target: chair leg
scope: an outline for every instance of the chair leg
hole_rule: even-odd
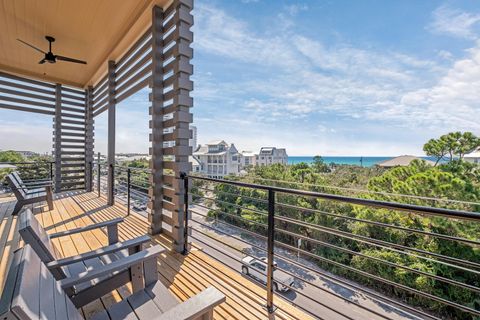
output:
[[[24,202],[18,201],[17,202],[15,205],[12,215],[17,215],[21,209],[22,209],[24,204],[22,203]]]

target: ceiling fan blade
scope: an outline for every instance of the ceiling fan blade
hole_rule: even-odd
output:
[[[37,63],[42,64],[43,64],[47,61],[44,59],[41,60]]]
[[[47,53],[42,50],[22,40],[17,38],[17,42],[18,41],[38,51],[44,54],[45,54]]]
[[[56,58],[57,59],[63,61],[77,63],[82,64],[86,64],[88,63],[84,61],[71,58],[57,55]]]

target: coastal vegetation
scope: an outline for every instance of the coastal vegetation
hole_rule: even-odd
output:
[[[49,178],[50,174],[50,162],[53,160],[51,156],[43,155],[34,155],[30,157],[26,158],[19,153],[11,150],[5,151],[0,151],[0,163],[11,164],[13,168],[0,168],[0,183],[4,183],[5,176],[15,170],[19,172],[25,179],[42,179]]]
[[[298,247],[303,257],[310,260],[326,271],[372,288],[394,298],[449,319],[475,319],[471,314],[414,293],[406,287],[480,311],[480,296],[477,289],[465,288],[460,284],[466,284],[478,288],[480,284],[478,269],[480,262],[479,238],[480,223],[418,214],[410,212],[381,209],[308,197],[277,193],[275,213],[277,217],[276,238],[280,246]],[[333,166],[325,164],[320,156],[311,164],[279,165],[252,167],[244,178],[229,177],[253,183],[293,188],[372,199],[477,212],[480,212],[480,167],[476,164],[465,162],[463,156],[479,147],[479,139],[470,133],[452,133],[426,142],[424,149],[427,154],[438,159],[434,167],[421,160],[415,160],[409,166],[386,169],[378,167],[365,168],[357,166],[341,165]],[[215,200],[209,215],[234,225],[266,236],[267,193],[261,190],[216,183],[212,186]]]

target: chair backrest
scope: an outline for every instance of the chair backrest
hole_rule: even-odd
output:
[[[18,183],[25,192],[27,192],[27,189],[23,181],[20,176],[19,172],[17,171],[13,171],[15,172],[12,172],[13,177],[16,179]]]
[[[0,300],[0,319],[25,320],[38,320],[42,319],[51,320],[67,319],[72,320],[78,320],[83,319],[79,311],[78,311],[44,264],[28,244],[25,247],[16,251],[6,279],[5,287]]]
[[[42,261],[46,263],[57,260],[61,257],[58,250],[53,243],[43,227],[39,223],[35,217],[30,209],[25,209],[20,215],[19,231],[22,238],[26,243],[30,245]]]
[[[10,174],[6,176],[6,179],[9,186],[11,188],[17,199],[25,199],[26,197],[26,193],[25,191],[13,174]]]

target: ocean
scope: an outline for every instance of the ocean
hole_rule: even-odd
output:
[[[352,165],[356,165],[360,166],[361,164],[365,167],[370,167],[380,162],[394,158],[394,157],[382,156],[374,157],[337,156],[336,156],[321,156],[326,164],[334,163],[337,164]],[[288,164],[295,164],[303,162],[310,164],[313,162],[313,156],[288,156]],[[432,160],[428,157],[422,157],[423,159],[427,159]],[[362,163],[360,162],[362,158]]]

